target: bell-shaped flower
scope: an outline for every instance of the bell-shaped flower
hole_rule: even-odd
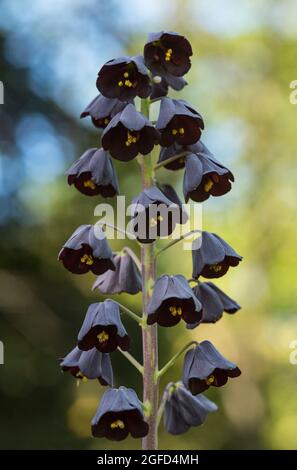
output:
[[[192,54],[192,47],[188,40],[183,36],[174,32],[166,32],[162,31],[157,33],[150,33],[147,41],[144,47],[144,59],[147,66],[154,75],[165,76],[165,77],[169,74],[176,76],[183,76],[188,72],[191,66],[190,57]]]
[[[66,356],[61,360],[60,365],[63,372],[70,372],[71,375],[77,379],[85,382],[89,380],[98,379],[101,385],[113,385],[113,373],[112,366],[109,354],[102,353],[95,348],[91,349],[88,351],[81,351],[77,346]]]
[[[103,65],[98,74],[96,85],[99,91],[107,98],[115,98],[122,101],[130,101],[137,96],[141,98],[147,98],[151,91],[151,83],[148,70],[144,64],[144,60],[142,56],[132,56],[134,57],[123,56],[109,61]]]
[[[185,169],[183,183],[183,191],[186,203],[190,199],[197,202],[202,202],[208,199],[210,195],[215,196],[220,196],[225,194],[231,190],[231,184],[234,180],[234,177],[230,170],[220,163],[213,157],[211,157],[206,154],[199,153],[197,154],[191,154],[185,157]]]
[[[156,281],[153,290],[152,297],[148,305],[147,310],[148,315],[147,322],[149,325],[157,323],[161,326],[170,327],[176,325],[182,319],[189,324],[196,324],[202,321],[202,305],[195,296],[185,277],[181,275],[170,276],[168,275],[161,275]]]
[[[167,237],[172,233],[175,228],[176,224],[184,223],[186,221],[187,215],[181,206],[167,197],[156,185],[142,191],[133,201],[132,210],[131,211],[133,230],[138,240],[143,243],[151,243],[159,236]]]
[[[136,157],[140,153],[144,155],[148,154],[159,141],[159,134],[153,125],[144,115],[137,111],[133,104],[128,104],[123,111],[117,114],[110,122],[103,132],[102,137],[102,145],[104,149],[109,151],[113,158],[122,161],[129,161]]]
[[[108,299],[100,303],[94,303],[90,305],[81,328],[78,335],[78,348],[84,351],[87,351],[95,347],[101,352],[108,353],[115,351],[119,347],[124,351],[129,350],[130,339],[121,320],[120,310],[118,304],[112,300]]]
[[[79,118],[84,118],[90,116],[95,127],[100,129],[104,129],[109,123],[112,118],[118,113],[123,110],[127,103],[117,99],[113,99],[107,98],[100,94],[93,99],[81,114]]]
[[[181,382],[169,383],[165,390],[166,398],[164,410],[164,427],[170,434],[177,435],[187,432],[192,427],[196,427],[202,425],[205,421],[209,413],[212,412],[217,411],[217,405],[202,395],[194,396],[187,390]]]
[[[202,323],[214,323],[218,321],[222,316],[224,312],[231,314],[235,313],[241,308],[239,304],[234,300],[227,295],[220,289],[216,285],[211,282],[200,282],[193,289],[194,294],[202,304],[203,310],[202,319]]]
[[[197,278],[201,275],[207,278],[218,278],[224,275],[228,270],[230,266],[237,266],[242,259],[229,244],[216,234],[205,231],[202,231],[201,238],[194,240],[192,249],[193,271],[193,278]]]
[[[195,144],[189,145],[180,145],[175,142],[168,147],[161,147],[159,158],[157,163],[163,163],[164,168],[175,171],[181,169],[185,167],[185,160],[187,156],[193,153],[198,154],[202,154],[214,158],[212,154],[200,139]],[[165,163],[167,159],[169,163]],[[180,158],[173,158],[178,156]]]
[[[95,415],[92,420],[91,424],[93,437],[104,437],[110,440],[117,441],[124,440],[129,434],[134,438],[142,438],[148,434],[149,427],[145,420],[141,403],[137,396],[136,392],[132,389],[121,386],[119,389],[113,388],[106,391],[103,396]]]
[[[223,357],[210,341],[203,341],[194,348],[188,351],[185,356],[183,371],[183,382],[186,388],[190,390],[193,395],[197,395],[205,391],[211,386],[220,387],[226,384],[229,378],[238,377],[241,373],[240,369],[233,363]]]
[[[91,271],[95,274],[99,275],[110,269],[114,270],[113,256],[103,231],[99,226],[87,225],[81,225],[66,242],[60,252],[58,258],[63,264],[66,269],[75,274],[83,274]]]
[[[166,97],[161,99],[161,102],[159,116],[155,128],[161,132],[161,138],[160,142],[162,146],[167,147],[171,145],[175,142],[180,145],[188,145],[196,143],[200,139],[201,133],[201,129],[204,129],[204,123],[201,115],[195,110],[184,100],[176,100]]]
[[[119,189],[118,180],[110,157],[108,153],[102,149],[92,148],[84,152],[84,154],[75,162],[74,162],[66,173],[68,176],[68,184],[73,185],[82,193],[89,196],[100,195],[104,197],[112,197],[119,193]]]
[[[108,271],[98,277],[93,286],[93,290],[97,288],[102,294],[119,294],[125,292],[125,293],[134,294],[142,291],[142,280],[140,271],[128,251],[123,250],[123,251],[116,255],[115,255],[113,259],[115,267],[115,271]]]

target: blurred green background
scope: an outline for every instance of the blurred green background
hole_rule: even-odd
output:
[[[57,254],[63,243],[80,223],[95,223],[94,208],[101,200],[86,197],[67,186],[64,171],[87,148],[97,146],[100,138],[91,123],[79,120],[80,112],[96,94],[95,80],[99,69],[105,61],[126,53],[141,53],[148,31],[173,30],[183,34],[191,41],[194,53],[191,69],[186,78],[189,84],[180,95],[192,103],[204,116],[206,125],[203,140],[213,153],[234,172],[236,181],[230,194],[207,201],[203,206],[203,228],[222,235],[244,258],[244,262],[216,283],[244,307],[235,316],[227,315],[216,325],[204,325],[191,332],[186,332],[183,325],[160,331],[160,364],[164,362],[189,339],[210,339],[229,358],[239,364],[244,374],[221,389],[208,391],[207,396],[218,403],[220,410],[210,416],[204,426],[179,437],[169,436],[160,428],[160,449],[297,449],[297,367],[289,363],[290,342],[297,339],[296,270],[296,185],[297,107],[289,103],[290,82],[296,78],[297,34],[296,24],[297,6],[295,0],[224,0],[105,1],[101,0],[0,0],[0,80],[4,83],[5,104],[0,106],[0,221],[1,227],[0,314],[0,337],[5,347],[5,364],[0,366],[0,448],[92,449],[139,448],[141,442],[131,439],[118,444],[91,438],[89,424],[103,389],[91,382],[77,387],[70,376],[60,373],[57,360],[72,348],[88,304],[100,300],[98,293],[90,290],[95,277],[70,275],[57,261]],[[191,255],[180,246],[160,256],[158,272],[191,274]],[[139,171],[136,161],[129,164],[115,162],[122,193],[131,198],[139,191]],[[116,383],[134,387],[142,394],[138,373],[116,352],[112,357]],[[132,352],[141,361],[141,347],[138,329],[128,318],[124,321],[133,338]],[[162,171],[158,174],[163,182],[173,180],[181,195],[182,173]],[[123,295],[120,301],[139,312],[141,298]],[[181,377],[181,359],[162,384]],[[120,241],[111,241],[112,249],[120,249]]]

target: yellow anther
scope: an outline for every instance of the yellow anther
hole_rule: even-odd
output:
[[[109,334],[107,333],[103,330],[102,332],[97,335],[97,337],[100,343],[106,342],[109,338]]]
[[[80,260],[82,263],[86,263],[88,265],[92,265],[94,262],[93,257],[91,255],[85,254],[80,258]]]
[[[210,385],[215,382],[215,378],[214,375],[209,375],[211,376],[207,377],[206,382],[207,385]]]
[[[124,423],[122,420],[118,420],[114,421],[114,422],[110,424],[110,428],[113,429],[114,429],[118,428],[123,429],[125,428],[125,424]]]
[[[129,73],[127,72],[126,72],[123,74],[124,78],[128,78],[129,77]]]
[[[172,49],[168,49],[165,53],[165,61],[170,61],[172,53]]]
[[[206,182],[204,186],[204,188],[205,192],[209,192],[213,186],[214,184],[214,183],[210,177]]]
[[[138,139],[137,137],[132,135],[128,132],[127,135],[127,139],[125,143],[126,146],[130,146],[131,144],[136,143]]]
[[[176,315],[181,316],[182,314],[182,308],[180,307],[172,306],[170,307],[169,308],[169,312],[175,317]]]
[[[81,379],[83,382],[87,382],[88,380],[89,379],[85,376],[79,371],[76,375],[76,377]]]
[[[125,80],[125,86],[130,87],[132,87],[132,82],[129,80]]]
[[[220,264],[213,264],[215,265],[211,265],[210,268],[212,270],[217,273],[218,271],[219,273],[222,269],[222,265]]]
[[[184,128],[180,128],[179,130],[179,134],[183,135],[185,133]]]
[[[90,188],[90,189],[94,190],[96,187],[95,183],[91,180],[88,180],[83,182],[83,186],[86,188]]]
[[[108,124],[109,123],[109,119],[107,118],[104,119],[104,124]]]
[[[150,222],[150,226],[153,227],[155,227],[157,224],[157,220],[155,218],[151,218]]]
[[[119,81],[118,84],[119,87],[122,87],[124,83],[122,82],[124,81]]]
[[[126,146],[130,146],[131,144],[131,142],[127,140],[125,143]]]
[[[178,131],[176,130],[178,129],[172,129],[172,135],[176,135]]]

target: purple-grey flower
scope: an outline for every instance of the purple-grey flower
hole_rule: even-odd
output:
[[[229,378],[238,377],[241,373],[240,369],[233,363],[223,357],[210,341],[204,341],[189,351],[185,354],[183,373],[183,382],[186,388],[190,390],[193,395],[197,395],[205,391],[211,386],[220,387],[226,384]]]
[[[211,412],[217,411],[217,405],[202,395],[194,396],[187,390],[181,382],[169,383],[166,388],[164,393],[166,394],[167,398],[165,402],[164,413],[164,427],[170,434],[177,435],[187,432],[190,427],[196,427],[201,425],[205,422],[207,415]]]
[[[186,156],[192,153],[206,155],[214,158],[212,154],[204,144],[199,139],[195,144],[189,145],[180,145],[175,142],[168,147],[162,147],[159,156],[158,163],[164,162],[165,163],[168,159],[168,164],[164,164],[164,168],[175,171],[181,169],[185,167],[185,162]],[[173,158],[179,156],[179,158]]]
[[[119,193],[119,189],[118,180],[110,157],[108,153],[102,149],[92,148],[84,152],[84,154],[75,162],[74,162],[66,173],[68,176],[68,184],[73,185],[82,193],[89,196],[100,195],[104,197],[112,197]]]
[[[235,313],[241,308],[239,304],[234,300],[227,295],[220,289],[216,285],[211,282],[200,282],[193,289],[194,294],[202,304],[203,310],[202,319],[202,323],[214,323],[218,321],[222,316],[224,312],[231,314]]]
[[[136,157],[140,153],[144,155],[149,153],[159,141],[159,133],[148,119],[139,112],[138,112],[133,104],[128,104],[123,111],[115,115],[103,132],[102,137],[102,145],[105,150],[109,150],[112,157],[121,161],[129,161]]]
[[[78,346],[82,351],[87,351],[95,347],[100,351],[104,353],[109,353],[115,351],[119,347],[125,351],[129,349],[130,339],[122,323],[118,304],[112,300],[108,299],[100,303],[94,303],[90,305],[87,312],[83,323],[78,335]]]
[[[108,385],[112,386],[113,382],[113,373],[112,366],[109,354],[102,353],[95,348],[86,351],[82,351],[76,346],[66,357],[61,360],[60,365],[62,371],[67,372],[69,371],[75,378],[84,382],[88,380],[97,379],[101,385]]]
[[[186,203],[190,199],[197,202],[202,202],[208,199],[210,195],[215,196],[220,196],[225,194],[231,190],[231,181],[234,182],[234,177],[230,170],[220,163],[215,158],[202,153],[194,154],[193,153],[185,157],[185,169],[183,183],[183,191]]]
[[[157,323],[161,326],[169,327],[174,326],[182,319],[189,324],[202,322],[202,306],[193,292],[184,276],[180,275],[171,276],[167,275],[161,275],[156,281],[153,290],[152,297],[148,305],[147,310],[148,315],[147,322],[149,325]]]
[[[202,238],[193,242],[192,254],[193,266],[193,278],[197,278],[201,275],[207,278],[217,278],[223,276],[228,270],[230,266],[237,266],[242,259],[229,244],[216,234],[205,231],[203,231],[201,236]],[[199,242],[200,247],[196,248]]]
[[[66,242],[60,252],[58,258],[63,264],[66,269],[75,274],[83,274],[91,271],[95,274],[99,275],[110,269],[114,271],[113,255],[102,229],[98,226],[88,225],[80,225]]]
[[[176,224],[185,223],[187,216],[182,207],[168,198],[160,189],[155,186],[152,186],[139,194],[133,201],[133,207],[131,215],[133,219],[133,230],[138,240],[143,243],[152,243],[157,237],[164,236],[169,236],[173,231],[176,225]]]
[[[100,129],[104,129],[109,123],[112,118],[119,112],[123,110],[127,103],[117,99],[113,99],[107,98],[99,94],[93,99],[81,114],[79,118],[84,118],[90,116],[95,127]]]
[[[151,84],[148,70],[144,64],[143,56],[134,56],[132,57],[124,56],[119,58],[111,60],[104,64],[98,73],[98,76],[96,84],[99,91],[107,98],[115,98],[122,101],[130,101],[137,96],[141,98],[147,98],[151,91]]]
[[[150,33],[147,41],[144,47],[144,59],[147,66],[152,72],[154,75],[165,76],[165,78],[168,74],[176,76],[183,76],[188,72],[191,66],[190,57],[192,54],[192,50],[191,45],[185,37],[174,32],[166,32],[162,31],[157,33]]]
[[[93,285],[93,290],[97,288],[102,294],[117,294],[125,292],[131,294],[135,294],[142,291],[142,282],[141,273],[130,255],[128,251],[123,250],[122,252],[116,255],[113,259],[115,267],[115,271],[109,271],[99,276]]]
[[[91,424],[93,437],[104,437],[110,440],[117,441],[124,440],[130,433],[133,438],[141,438],[147,435],[149,429],[148,425],[145,421],[141,403],[138,398],[134,390],[122,386],[117,389],[113,388],[106,391],[103,396],[95,415],[92,420]]]
[[[161,101],[159,116],[155,128],[161,132],[161,146],[168,147],[175,142],[180,145],[188,145],[196,143],[200,139],[201,133],[201,129],[204,129],[204,123],[201,115],[195,110],[184,100],[174,100],[165,96]]]

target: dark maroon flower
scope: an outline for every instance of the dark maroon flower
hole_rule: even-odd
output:
[[[65,372],[69,371],[75,378],[84,382],[88,380],[97,379],[101,385],[108,385],[112,386],[113,382],[113,373],[112,366],[109,354],[102,353],[95,348],[88,351],[82,351],[76,346],[66,357],[61,360],[60,365],[61,369]]]
[[[133,208],[132,212],[133,224],[133,230],[138,240],[143,243],[152,243],[157,237],[164,236],[169,236],[173,231],[176,225],[176,224],[185,223],[187,216],[182,207],[168,198],[159,188],[154,186],[145,190],[136,197],[133,201]]]
[[[149,429],[148,425],[145,421],[141,403],[138,398],[134,390],[122,386],[117,389],[110,389],[105,392],[102,398],[96,413],[91,423],[93,437],[104,437],[110,440],[117,441],[124,440],[130,433],[133,438],[141,438],[147,435]]]
[[[167,275],[161,275],[156,281],[153,290],[152,298],[147,308],[148,315],[147,322],[149,325],[157,323],[161,326],[169,327],[174,326],[182,319],[187,323],[199,323],[202,319],[202,306],[193,292],[184,276],[180,275],[171,276]]]
[[[112,157],[121,161],[128,161],[133,159],[140,153],[144,155],[150,153],[154,146],[159,140],[159,133],[148,119],[144,117],[141,113],[137,111],[134,105],[128,104],[122,112],[118,113],[104,130],[102,136],[102,145],[105,150],[109,150]]]
[[[208,199],[210,195],[215,196],[220,196],[225,194],[231,190],[231,181],[234,182],[234,177],[230,170],[217,161],[216,159],[205,154],[200,153],[198,154],[191,154],[185,157],[185,169],[183,183],[183,191],[186,203],[190,199],[197,202],[202,202]]]
[[[102,149],[93,148],[86,151],[76,162],[75,161],[66,173],[68,176],[68,184],[73,185],[82,193],[89,196],[100,195],[104,197],[112,197],[119,193],[118,180],[110,157],[108,153]]]
[[[190,427],[196,427],[201,425],[205,422],[207,415],[211,412],[217,411],[218,408],[216,404],[209,400],[204,395],[193,396],[185,387],[182,382],[172,383],[172,382],[167,385],[165,391],[166,397],[164,412],[164,427],[170,434],[177,435],[182,434],[188,431]]]
[[[177,91],[181,91],[187,84],[186,80],[184,78],[167,75],[166,78],[156,77],[154,77],[152,87],[152,91],[150,97],[151,100],[166,96],[168,94],[169,88],[170,87],[175,90]]]
[[[63,247],[58,256],[58,258],[63,264],[66,269],[75,274],[83,274],[91,271],[95,274],[99,275],[110,269],[113,270],[115,269],[112,257],[112,252],[102,230],[99,226],[87,225],[82,225],[76,229],[76,230],[63,246]]]
[[[116,255],[113,259],[115,267],[115,271],[108,271],[98,277],[93,286],[93,290],[97,288],[102,294],[118,294],[124,292],[131,294],[135,294],[142,291],[142,281],[141,274],[138,268],[129,253],[123,250],[122,252]]]
[[[123,56],[109,61],[103,65],[99,72],[96,84],[99,91],[107,98],[116,98],[122,101],[130,101],[137,96],[141,98],[147,98],[151,91],[151,84],[149,74],[142,56],[137,56],[131,57]]]
[[[194,348],[187,352],[184,359],[183,382],[186,388],[190,390],[193,395],[201,394],[211,386],[220,387],[226,384],[229,378],[238,377],[241,373],[240,369],[235,364],[224,358],[214,346],[208,341],[203,341]]]
[[[173,32],[166,32],[162,31],[157,33],[149,33],[148,40],[144,47],[144,57],[147,67],[151,70],[154,75],[165,76],[165,77],[169,74],[176,76],[182,76],[188,72],[191,66],[190,57],[192,54],[192,49],[190,43],[185,37]]]
[[[78,335],[78,348],[84,351],[87,351],[95,347],[100,351],[104,353],[109,353],[115,351],[119,347],[125,351],[129,349],[130,339],[122,323],[118,304],[112,300],[108,299],[100,303],[94,303],[89,306],[85,319]]]
[[[237,266],[242,259],[242,257],[236,253],[234,249],[220,237],[213,233],[203,231],[200,238],[194,241],[192,250],[193,268],[193,278],[197,278],[201,275],[207,278],[218,278],[226,274],[230,266]]]
[[[83,118],[90,116],[95,127],[103,129],[107,126],[112,118],[119,112],[123,110],[127,103],[116,99],[110,99],[103,96],[99,94],[98,96],[93,99],[81,114],[80,117]]]
[[[159,116],[155,128],[161,132],[161,146],[168,147],[175,142],[180,145],[188,145],[196,143],[200,139],[201,133],[201,129],[204,129],[204,123],[201,115],[186,102],[183,100],[174,100],[167,97],[161,99],[161,102]]]
[[[220,289],[216,285],[211,282],[200,282],[193,289],[194,294],[198,299],[201,303],[203,308],[202,323],[214,323],[218,321],[222,316],[224,312],[231,314],[235,313],[241,308],[239,304],[234,300],[227,295]],[[189,325],[190,329],[193,325]]]

